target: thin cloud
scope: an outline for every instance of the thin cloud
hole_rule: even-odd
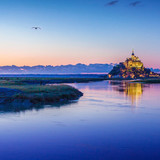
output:
[[[111,6],[116,5],[119,1],[120,0],[115,0],[113,1],[108,2],[110,3],[105,4],[105,6]]]
[[[141,3],[141,1],[137,1],[130,3],[131,6],[135,7]]]

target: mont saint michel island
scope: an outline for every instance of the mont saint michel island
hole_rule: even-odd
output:
[[[126,59],[125,62],[120,62],[118,65],[114,66],[110,73],[108,74],[108,78],[120,78],[124,79],[129,78],[129,79],[146,78],[156,78],[160,77],[160,75],[151,71],[150,69],[146,68],[145,69],[143,62],[138,58],[140,57],[135,56],[134,50],[133,49],[131,56],[131,57]]]

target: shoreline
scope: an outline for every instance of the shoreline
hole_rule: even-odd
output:
[[[0,77],[0,84],[5,85],[20,85],[31,84],[29,85],[36,84],[44,85],[47,84],[53,84],[70,83],[83,83],[99,81],[106,80],[106,77],[95,77],[87,78],[83,77],[83,78],[78,77],[80,78],[73,77],[69,78],[69,77],[64,78],[54,77],[53,78],[49,77]]]

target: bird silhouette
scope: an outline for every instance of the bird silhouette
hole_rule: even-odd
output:
[[[39,27],[33,27],[31,28],[37,30],[40,29],[41,31],[41,28]]]

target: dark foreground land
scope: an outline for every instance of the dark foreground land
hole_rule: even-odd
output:
[[[58,84],[54,85],[43,85],[50,82],[54,80],[53,79],[51,80],[47,78],[5,78],[5,77],[0,79],[0,105],[5,104],[9,104],[15,106],[19,105],[22,106],[31,106],[37,104],[48,104],[60,102],[67,102],[71,100],[75,100],[82,96],[84,94],[75,88],[68,85],[62,85]],[[57,78],[56,81],[57,83]]]
[[[5,86],[0,86],[0,104],[22,105],[26,106],[30,106],[33,104],[46,104],[69,101],[70,100],[75,100],[82,96],[83,94],[83,93],[76,89],[70,86],[66,85],[59,85],[49,86],[31,85],[9,85]]]

